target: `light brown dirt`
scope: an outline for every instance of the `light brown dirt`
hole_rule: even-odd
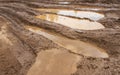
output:
[[[34,75],[34,69],[36,74],[37,75],[39,75],[39,73],[42,73],[42,75],[92,75],[120,75],[120,5],[120,1],[118,0],[65,0],[71,3],[69,4],[61,4],[59,0],[45,0],[47,1],[35,0],[26,1],[22,0],[0,0],[0,75]],[[39,11],[35,10],[39,8],[44,8],[61,9],[65,9],[81,11],[91,11],[101,13],[105,15],[105,17],[97,21],[98,22],[105,26],[105,28],[104,29],[96,30],[85,30],[75,29],[65,26],[61,24],[52,22],[45,20],[35,18],[35,16],[46,14],[53,14],[57,15],[58,14],[47,12]],[[88,43],[104,50],[109,56],[108,58],[103,58],[99,57],[99,58],[88,56],[74,52],[70,50],[49,38],[40,34],[33,32],[25,28],[25,26],[29,26],[28,25],[37,27],[46,30],[50,33],[59,35],[71,40],[76,40]],[[39,64],[39,66],[41,66],[44,68],[38,67],[36,67],[40,70],[38,72],[34,66],[37,62],[37,61],[43,63],[44,65]],[[64,16],[65,17],[75,18],[76,17]],[[46,67],[50,68],[47,72]],[[93,8],[97,9],[99,10],[93,10]],[[74,60],[76,57],[77,55],[77,60]],[[59,74],[56,73],[57,70]],[[76,18],[79,19],[81,18]],[[87,45],[86,48],[87,50]],[[73,49],[75,48],[70,48]]]

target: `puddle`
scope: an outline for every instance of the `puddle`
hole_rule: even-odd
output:
[[[39,52],[35,63],[28,72],[28,74],[26,75],[70,75],[75,72],[76,72],[77,63],[80,61],[81,57],[77,55],[72,54],[66,51],[56,49],[52,49],[52,50],[41,51],[40,54]]]
[[[60,4],[70,4],[70,2],[57,2]]]
[[[95,57],[108,58],[108,54],[102,49],[92,44],[86,43],[82,41],[78,40],[75,40],[64,37],[60,35],[54,34],[56,33],[51,33],[48,31],[41,29],[37,27],[26,26],[27,29],[34,32],[44,36],[49,39],[53,41],[57,44],[73,52],[84,55],[85,56]]]
[[[90,11],[78,11],[72,10],[58,9],[44,9],[46,8],[42,9],[43,8],[39,9],[38,10],[46,12],[50,12],[62,15],[70,16],[74,17],[83,18],[88,18],[88,19],[96,21],[100,19],[104,18],[104,15],[102,14]],[[93,9],[96,10],[98,9]]]
[[[83,20],[71,18],[69,17],[62,16],[50,14],[43,14],[45,15],[40,15],[35,17],[38,18],[49,21],[61,24],[68,27],[76,29],[89,30],[94,30],[101,29],[105,28],[103,25],[97,22],[90,21],[88,20],[84,20],[83,18]]]

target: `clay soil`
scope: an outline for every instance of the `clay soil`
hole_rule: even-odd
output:
[[[54,59],[60,58],[61,60],[64,59],[68,59],[71,63],[73,59],[72,56],[77,57],[75,55],[79,56],[80,57],[79,62],[77,60],[77,63],[74,68],[76,68],[74,71],[69,73],[72,70],[67,70],[67,74],[66,75],[120,75],[120,1],[118,0],[43,0],[0,0],[0,75],[27,75],[31,69],[31,68],[37,59],[38,53],[42,55],[38,55],[45,58],[49,60],[49,58],[46,58],[44,54],[43,55],[44,51],[48,51],[54,52],[54,50],[52,49],[58,50],[62,50],[66,52],[60,52],[61,53],[66,53],[66,54],[71,56],[71,60],[70,61],[68,57],[63,58],[67,55],[61,55],[62,57],[57,57]],[[105,15],[105,17],[97,21],[106,27],[104,29],[94,30],[87,30],[73,29],[63,25],[45,20],[35,18],[35,16],[45,14],[49,12],[46,12],[35,10],[39,8],[44,8],[65,9],[83,11],[91,11],[101,13]],[[30,25],[28,26],[34,26],[48,31],[49,32],[68,38],[74,40],[79,40],[95,45],[100,48],[104,49],[104,50],[109,56],[108,58],[104,58],[98,57],[100,58],[85,56],[82,54],[78,54],[74,52],[72,52],[64,47],[56,43],[52,40],[44,36],[28,30],[24,27],[26,26]],[[69,4],[64,4],[58,3],[62,1],[63,2],[69,2]],[[56,71],[55,72],[55,74],[51,73],[45,73],[48,75],[53,75],[57,74]],[[91,8],[101,9],[99,10],[91,10]],[[57,70],[58,67],[51,67],[54,68],[53,70]],[[38,75],[44,75],[46,74],[42,72],[42,73]],[[61,70],[61,74],[65,75],[62,71]],[[66,62],[65,64],[69,67]],[[47,56],[48,55],[49,57],[49,54],[45,55]]]

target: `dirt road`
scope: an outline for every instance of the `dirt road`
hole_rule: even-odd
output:
[[[27,1],[23,0],[0,0],[0,75],[57,75],[112,75],[120,75],[120,1],[118,0],[62,0],[31,0]]]

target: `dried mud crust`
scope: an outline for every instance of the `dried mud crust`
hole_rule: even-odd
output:
[[[103,58],[94,58],[82,56],[82,61],[78,63],[77,70],[74,74],[70,74],[73,75],[120,75],[120,17],[119,8],[120,10],[119,0],[109,0],[111,1],[103,0],[99,0],[97,3],[97,0],[84,0],[84,6],[89,6],[91,5],[96,6],[96,5],[91,3],[96,3],[100,4],[96,7],[103,7],[106,9],[104,10],[99,10],[95,12],[101,12],[105,14],[106,15],[104,19],[99,20],[99,22],[103,24],[106,28],[105,29],[88,31],[78,30],[72,29],[59,24],[35,18],[34,16],[42,14],[45,14],[45,12],[39,12],[33,9],[38,8],[44,8],[42,7],[49,8],[64,8],[69,9],[80,10],[81,7],[76,7],[76,3],[81,6],[81,2],[83,2],[83,0],[77,0],[72,3],[74,4],[64,5],[54,3],[50,0],[46,1],[46,2],[38,0],[31,1],[9,0],[0,0],[0,17],[1,15],[0,19],[0,75],[26,75],[29,69],[35,61],[38,52],[42,51],[40,50],[45,50],[53,48],[63,49],[67,50],[56,44],[52,41],[41,35],[39,35],[30,31],[25,29],[24,26],[27,25],[31,25],[39,27],[47,30],[51,32],[56,32],[54,33],[59,34],[72,39],[79,39],[86,42],[91,42],[89,43],[95,44],[99,47],[104,48],[109,55],[109,58],[101,59]],[[111,14],[113,14],[117,15],[117,17],[115,16],[111,17],[110,18]],[[105,3],[110,2],[107,4],[101,4],[101,6],[99,5],[103,2]],[[70,1],[74,1],[72,0],[67,0]],[[113,9],[110,8],[113,7]],[[110,3],[112,2],[113,4]]]

